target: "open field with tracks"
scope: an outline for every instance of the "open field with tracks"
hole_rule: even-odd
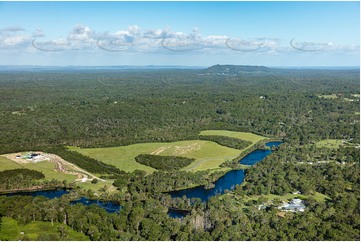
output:
[[[70,147],[71,150],[76,151],[86,156],[100,160],[104,162],[115,166],[122,170],[131,172],[137,169],[144,170],[150,173],[156,171],[153,168],[137,163],[134,158],[140,154],[148,154],[168,156],[178,156],[190,158],[194,158],[196,160],[188,166],[181,170],[196,171],[212,169],[220,169],[219,165],[226,161],[237,157],[243,150],[239,150],[226,147],[210,141],[196,140],[189,140],[187,141],[182,141],[166,143],[146,143],[107,148],[86,148]],[[237,132],[218,130],[209,130],[200,132],[201,135],[217,135],[231,137],[249,141],[251,141],[253,146],[257,142],[265,138],[251,133]]]
[[[327,139],[323,140],[316,142],[316,146],[319,148],[325,148],[336,149],[342,147],[342,146],[347,147],[352,147],[356,146],[356,144],[348,142],[344,140],[340,139]]]
[[[56,155],[52,154],[48,154],[41,152],[36,152],[43,154],[46,159],[36,162],[32,162],[25,159],[15,157],[21,153],[15,153],[3,155],[0,156],[0,171],[14,169],[26,168],[27,169],[34,170],[42,172],[45,176],[45,180],[50,180],[54,179],[60,181],[66,180],[68,183],[75,182],[81,187],[85,189],[89,189],[98,190],[106,185],[109,189],[113,189],[112,185],[112,181],[105,181],[98,178],[99,182],[96,184],[91,184],[91,180],[97,177],[90,173],[80,168]]]

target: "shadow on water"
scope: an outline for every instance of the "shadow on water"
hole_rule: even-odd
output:
[[[70,204],[75,204],[80,203],[86,206],[91,206],[89,205],[95,204],[100,207],[104,209],[109,213],[113,213],[118,212],[121,210],[121,206],[115,203],[111,202],[102,201],[89,199],[85,197],[81,197],[80,199],[73,201],[70,202]],[[20,195],[25,196],[31,196],[35,197],[38,196],[42,196],[46,197],[50,199],[58,198],[65,194],[67,194],[70,192],[67,190],[44,190],[42,191],[23,192],[19,192],[6,194],[3,195],[10,196]]]

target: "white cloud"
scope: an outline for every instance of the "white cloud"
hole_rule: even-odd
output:
[[[8,27],[0,30],[0,48],[3,49],[15,49],[26,46],[30,43],[32,39],[30,35],[25,32],[25,31],[26,30],[19,26],[16,26],[12,27]]]
[[[80,25],[76,25],[70,33],[68,34],[67,39],[68,41],[73,42],[81,41],[82,42],[90,42],[95,40],[96,39],[96,35],[94,31],[88,26]]]
[[[168,54],[185,51],[194,51],[195,53],[214,54],[228,54],[233,52],[236,55],[242,52],[247,52],[251,54],[284,55],[291,53],[296,53],[302,51],[303,46],[298,49],[291,46],[289,40],[283,40],[275,38],[260,37],[251,39],[239,38],[233,36],[221,35],[213,35],[203,36],[197,28],[192,29],[189,33],[174,31],[168,26],[157,29],[144,30],[140,27],[136,25],[130,25],[125,29],[112,32],[98,32],[94,30],[89,26],[77,24],[67,35],[56,39],[46,38],[43,30],[39,28],[31,33],[20,26],[13,26],[0,29],[0,50],[16,50],[33,51],[46,50],[50,51],[69,50],[98,51],[120,51]],[[353,45],[345,46],[336,44],[331,42],[326,42],[319,51],[337,54],[351,54],[358,53],[360,48],[359,45]],[[298,40],[293,40],[296,47],[302,43]]]

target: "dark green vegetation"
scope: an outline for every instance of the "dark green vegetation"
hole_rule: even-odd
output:
[[[45,178],[44,174],[38,171],[26,169],[12,169],[14,170],[10,170],[0,171],[0,191],[5,190],[15,190],[29,187],[33,186],[37,184],[36,180],[44,179]]]
[[[137,156],[136,155],[135,159],[137,162],[154,168],[158,170],[177,170],[187,166],[192,163],[195,159],[185,158],[186,157],[168,156],[151,155],[147,154],[141,154]]]
[[[200,134],[199,139],[204,140],[212,141],[217,143],[221,145],[236,149],[243,149],[252,144],[252,142],[248,141],[240,140],[240,139],[222,136],[213,135],[209,135],[205,136],[201,135]]]
[[[119,214],[110,214],[96,206],[70,205],[68,196],[52,200],[27,197],[0,197],[0,216],[15,219],[20,226],[35,222],[61,223],[80,233],[87,235],[92,240],[338,240],[360,240],[359,147],[359,96],[359,70],[284,70],[260,67],[217,66],[204,70],[170,70],[92,71],[0,72],[0,145],[1,153],[38,149],[33,147],[54,147],[70,145],[85,147],[104,147],[146,142],[175,141],[197,139],[200,131],[210,129],[221,129],[250,132],[277,140],[284,139],[284,144],[264,160],[246,171],[246,181],[234,190],[223,195],[213,197],[205,204],[196,199],[179,198],[173,199],[164,192],[199,185],[209,185],[224,173],[219,172],[156,171],[148,176],[145,171],[136,170],[131,173],[120,172],[113,167],[59,148],[53,148],[53,152],[87,170],[99,174],[110,174],[119,190],[112,194],[102,193],[102,198],[117,201],[123,206]],[[306,212],[280,214],[277,208],[280,198],[286,198],[298,190],[306,203]],[[167,214],[168,208],[179,208],[190,212],[184,219],[172,219]],[[343,145],[328,146],[323,144],[324,140],[340,140]],[[259,210],[257,206],[264,203],[270,204],[268,208]],[[230,160],[225,165],[232,168],[239,167]],[[228,144],[240,144],[227,139],[221,139]],[[89,190],[88,195],[93,196],[94,192]]]
[[[1,93],[0,98],[0,128],[0,145],[1,153],[29,150],[33,147],[40,146],[66,145],[96,147],[123,145],[134,143],[196,139],[199,131],[207,129],[223,129],[252,132],[266,136],[279,136],[294,144],[304,144],[325,139],[334,139],[353,138],[356,145],[359,141],[359,127],[358,123],[359,101],[350,102],[339,99],[322,99],[318,95],[339,94],[351,99],[358,99],[351,95],[359,93],[359,70],[281,70],[268,68],[267,72],[240,73],[236,76],[219,75],[205,70],[173,70],[93,71],[0,72]],[[228,70],[224,67],[219,73],[238,72],[237,68]]]
[[[151,193],[156,192],[163,192],[182,189],[195,186],[202,185],[206,186],[215,181],[225,173],[223,172],[215,172],[210,174],[206,171],[191,172],[181,171],[172,171],[168,172],[162,171],[158,171],[146,176],[138,171],[133,172],[125,174],[121,176],[117,176],[117,178],[113,184],[121,190],[138,191],[142,193],[149,192]]]

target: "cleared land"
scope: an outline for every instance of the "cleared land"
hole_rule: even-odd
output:
[[[41,168],[42,170],[49,171],[54,166],[55,170],[58,174],[47,174],[51,180],[52,178],[57,179],[59,172],[67,175],[77,176],[76,181],[86,182],[89,178],[91,180],[95,178],[99,179],[99,178],[80,168],[56,155],[42,152],[33,152],[41,155],[43,157],[39,160],[35,160],[31,159],[31,160],[16,157],[18,156],[22,157],[22,153],[16,153],[1,155],[4,157],[16,163],[20,166],[25,168],[32,169]],[[50,164],[50,169],[48,168]]]
[[[200,135],[216,135],[229,137],[236,138],[247,141],[251,141],[253,144],[262,140],[266,138],[252,133],[246,132],[239,132],[223,130],[206,130],[200,132]]]
[[[41,172],[45,175],[45,179],[48,180],[56,179],[61,181],[66,180],[69,182],[73,182],[77,177],[76,175],[67,174],[59,172],[56,171],[56,167],[54,163],[50,163],[49,161],[42,161],[35,163],[28,162],[26,163],[19,163],[2,156],[0,156],[0,170],[18,169],[23,168],[40,171]]]
[[[212,169],[222,169],[218,166],[224,162],[224,161],[236,158],[244,150],[238,150],[223,146],[211,141],[195,140],[189,140],[167,143],[147,143],[116,147],[106,148],[86,148],[82,149],[78,147],[69,147],[71,150],[76,151],[82,154],[109,164],[113,165],[122,170],[129,172],[131,172],[137,169],[146,171],[150,174],[156,170],[152,168],[135,162],[135,157],[141,154],[148,154],[168,156],[178,156],[190,158],[194,158],[196,160],[191,164],[181,170],[196,171]],[[251,133],[227,131],[221,130],[209,130],[200,132],[200,135],[218,135],[236,138],[253,142],[248,148],[257,142],[266,138]]]
[[[0,156],[0,171],[13,169],[17,169],[24,168],[15,162],[8,159],[4,157]]]
[[[272,194],[265,195],[245,196],[242,197],[237,195],[232,192],[223,195],[218,199],[223,200],[224,197],[228,196],[233,198],[231,203],[229,204],[228,205],[230,210],[235,211],[241,211],[244,207],[245,209],[244,203],[250,200],[256,200],[256,201],[261,197],[267,198],[267,202],[264,204],[269,204],[267,205],[273,204],[274,200],[276,199],[279,201],[289,201],[296,198],[304,199],[313,197],[317,202],[325,202],[329,197],[323,194],[316,192],[312,195],[294,194],[289,193],[281,196]]]
[[[352,98],[344,98],[346,97],[342,98],[342,97],[335,94],[332,94],[328,95],[318,95],[319,98],[328,99],[337,99],[341,98],[344,101],[351,102],[355,101],[359,101],[359,99],[360,95],[358,94],[351,94]]]
[[[236,157],[240,154],[239,150],[234,149],[222,146],[210,141],[191,140],[187,141],[182,141],[170,143],[148,143],[125,146],[106,148],[91,148],[81,149],[77,147],[71,147],[70,149],[78,152],[82,154],[102,161],[106,163],[111,164],[124,171],[131,172],[137,169],[146,171],[151,174],[155,169],[141,164],[135,161],[135,157],[141,154],[154,154],[166,156],[178,156],[190,158],[194,158],[196,160],[189,166],[182,169],[187,170],[202,170],[218,168],[221,163],[228,159],[232,159]]]
[[[339,97],[335,94],[332,94],[328,95],[321,95],[317,96],[320,98],[329,99],[336,99]]]
[[[64,226],[64,231],[67,235],[68,240],[80,241],[89,240],[87,236],[79,232],[75,231],[69,227],[55,222],[53,226],[50,222],[32,222],[28,224],[24,225],[19,225],[16,220],[7,217],[3,217],[1,222],[0,233],[0,240],[13,240],[11,241],[20,240],[26,238],[26,240],[38,240],[40,235],[44,234],[45,231],[49,235],[59,235],[61,228],[61,226]]]
[[[316,145],[319,148],[327,148],[336,149],[345,144],[344,143],[341,139],[325,139],[327,140],[322,140],[317,142]]]
[[[104,187],[105,185],[109,188],[108,191],[112,192],[113,188],[112,184],[113,180],[105,181],[98,178],[99,182],[96,184],[91,184],[91,180],[97,177],[90,173],[78,167],[71,163],[64,160],[60,157],[53,154],[45,154],[42,152],[36,152],[44,155],[48,160],[41,161],[37,162],[32,162],[25,159],[15,157],[21,153],[16,153],[4,155],[0,156],[0,171],[12,169],[16,169],[23,168],[34,170],[42,172],[45,176],[45,180],[50,180],[54,179],[60,181],[66,180],[68,183],[75,182],[81,187],[85,189],[91,189],[96,191]]]

